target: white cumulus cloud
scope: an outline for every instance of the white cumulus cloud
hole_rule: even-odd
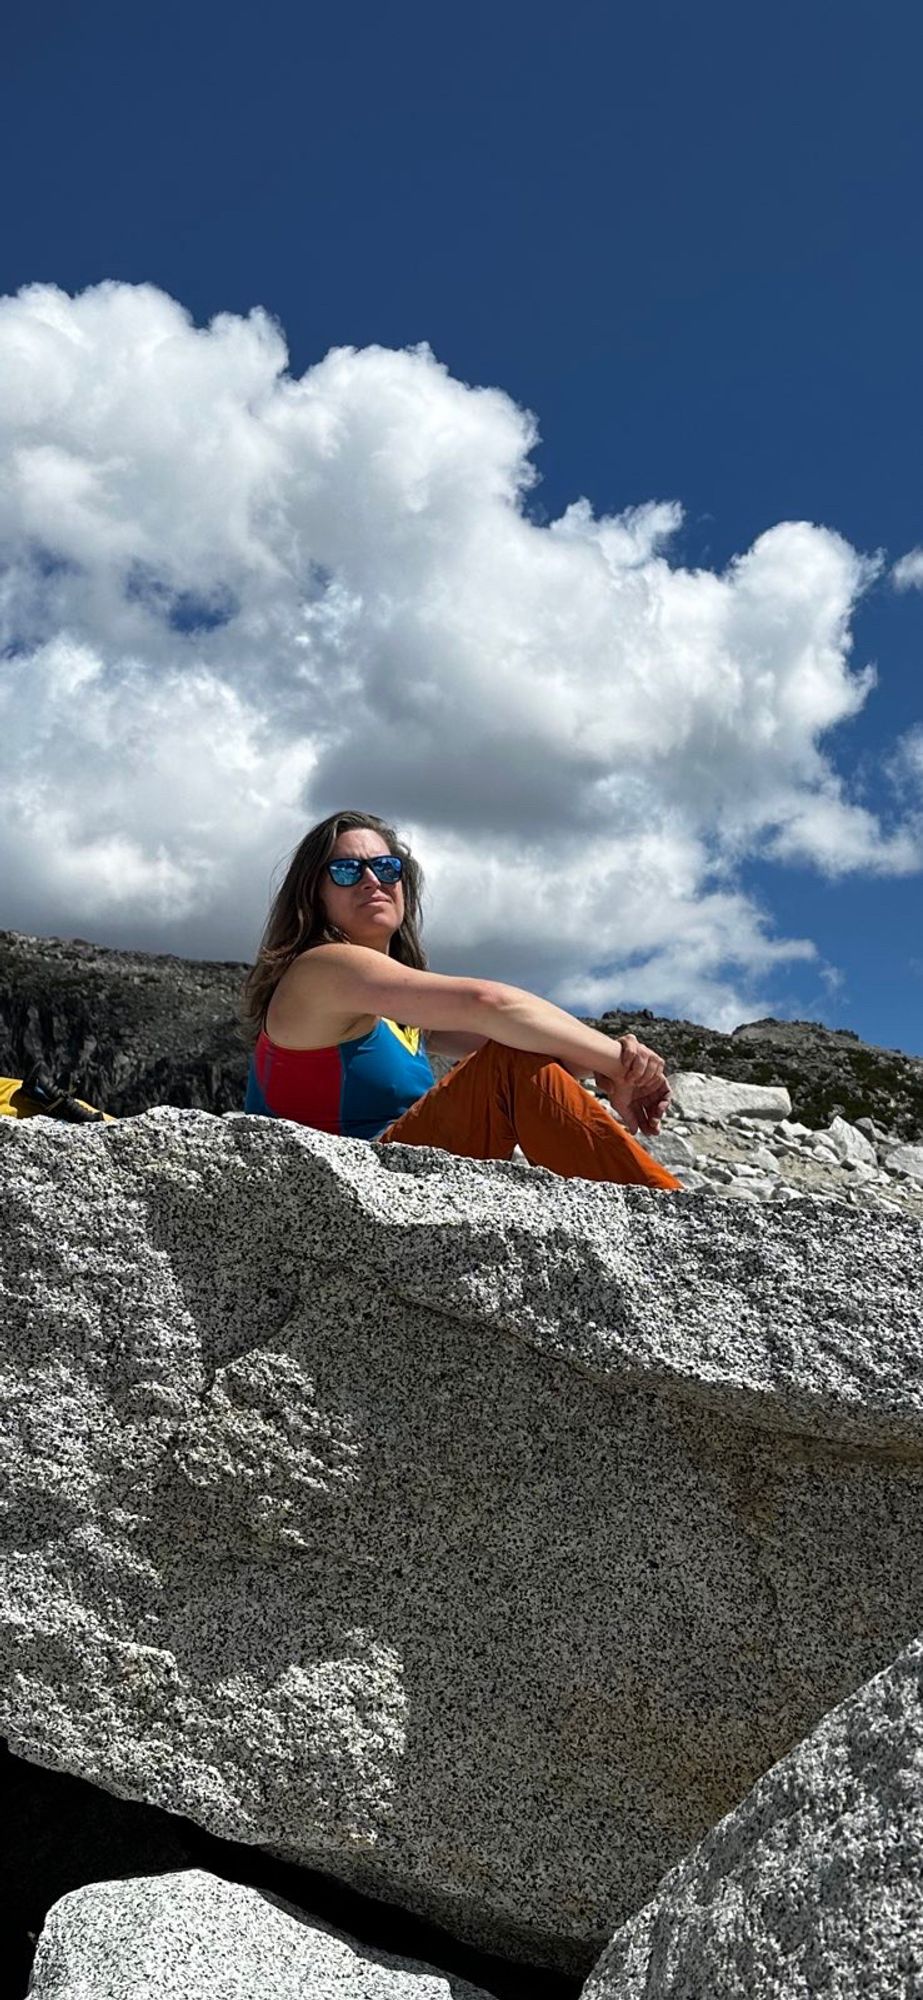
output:
[[[906,590],[912,588],[923,588],[923,548],[917,547],[903,555],[893,567],[891,573],[892,582],[898,590]]]
[[[341,804],[393,816],[419,853],[428,880],[426,938],[434,965],[513,979],[587,1011],[623,1001],[688,1013],[724,1026],[764,1009],[776,968],[813,954],[810,940],[776,937],[769,913],[738,886],[747,856],[800,861],[834,876],[850,869],[906,873],[923,862],[918,824],[884,826],[850,795],[833,762],[830,733],[862,709],[875,675],[851,666],[850,616],[877,567],[828,528],[777,524],[719,575],[670,561],[682,509],[660,501],[598,519],[585,498],[542,527],[528,517],[536,423],[503,392],[456,381],[428,350],[336,349],[295,380],[280,330],[262,310],[196,328],[180,305],[153,287],[103,283],[75,298],[42,284],[0,302],[0,721],[7,756],[0,806],[0,924],[208,956],[251,957],[281,863],[313,821]]]

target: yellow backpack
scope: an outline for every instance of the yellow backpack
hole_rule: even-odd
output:
[[[21,1118],[43,1115],[74,1123],[115,1122],[113,1117],[66,1093],[54,1082],[43,1064],[35,1062],[24,1079],[0,1077],[0,1115]]]

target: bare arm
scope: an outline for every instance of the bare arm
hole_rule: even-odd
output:
[[[382,953],[356,944],[329,944],[305,952],[292,969],[301,983],[306,1015],[320,1008],[325,1018],[339,1016],[345,1024],[367,1014],[378,1014],[445,1035],[454,1048],[459,1038],[497,1041],[506,1046],[545,1054],[582,1074],[617,1074],[621,1066],[621,1043],[582,1024],[575,1016],[524,989],[492,981],[441,975],[408,967]]]

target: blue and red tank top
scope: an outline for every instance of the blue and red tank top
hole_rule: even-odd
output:
[[[401,1027],[383,1017],[367,1035],[321,1049],[298,1050],[277,1046],[262,1029],[251,1056],[244,1110],[260,1115],[291,1119],[331,1134],[372,1140],[431,1088],[435,1081],[419,1027]]]

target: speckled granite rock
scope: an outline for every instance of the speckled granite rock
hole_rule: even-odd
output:
[[[582,2000],[780,2000],[913,2000],[923,1992],[923,1645],[917,1641],[890,1667],[824,1720],[816,1732],[757,1785],[755,1789],[662,1884],[654,1901],[618,1933],[583,1990]]]
[[[0,1292],[4,1568],[0,1586],[0,1720],[16,1753],[187,1814],[217,1833],[267,1846],[436,1920],[470,1942],[580,1973],[674,1863],[832,1706],[886,1663],[923,1623],[923,1398],[918,1223],[796,1199],[781,1208],[564,1181],[539,1169],[338,1140],[283,1122],[162,1109],[106,1128],[0,1121]]]
[[[33,2000],[488,2000],[483,1992],[457,1977],[373,1951],[304,1918],[288,1906],[253,1889],[228,1882],[198,1869],[182,1873],[101,1883],[82,1888],[62,1898],[49,1913],[38,1945],[30,1991]]]

